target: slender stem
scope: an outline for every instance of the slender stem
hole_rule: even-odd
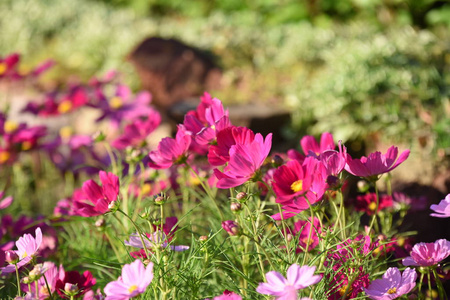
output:
[[[307,198],[306,196],[304,197],[308,204],[310,209],[311,219],[310,229],[309,232],[307,241],[305,250],[305,254],[303,258],[302,265],[302,266],[305,265],[306,259],[308,255],[308,250],[312,233],[314,226],[314,213],[311,204]]]
[[[339,189],[338,193],[340,197],[340,203],[339,214],[340,216],[342,211],[343,212],[342,216],[341,225],[341,230],[342,236],[345,241],[346,237],[346,229],[345,231],[346,223],[346,218],[344,206],[344,201],[342,193],[341,189],[340,191]]]
[[[288,240],[287,239],[286,234],[287,236],[286,226],[283,213],[282,212],[281,204],[277,203],[278,209],[280,214],[282,227],[284,236],[284,241],[286,246],[288,258],[290,261],[290,253],[289,244],[290,244]]]
[[[17,262],[15,265],[16,274],[17,282],[18,296],[21,297],[20,281],[20,279],[18,269]],[[30,291],[31,293],[31,288]]]
[[[370,234],[372,228],[377,219],[379,204],[379,195],[377,186],[375,182],[374,183],[375,190],[376,196],[376,206],[371,222],[369,227],[368,234]],[[378,227],[378,222],[376,226]]]
[[[433,268],[433,273],[437,286],[440,300],[441,299],[447,299],[445,290],[440,279],[438,274],[435,268]]]
[[[44,273],[43,276],[48,292],[51,300],[53,300],[53,296],[50,288],[46,277]]]
[[[211,194],[211,190],[210,190],[209,186],[205,185],[205,184],[202,179],[192,167],[187,163],[185,163],[188,167],[194,174],[199,181],[201,185],[213,203],[218,212],[219,212],[221,219],[225,219],[224,218],[223,214],[216,201],[215,202],[215,197]]]
[[[115,254],[119,262],[122,263],[122,261],[118,251],[114,243],[114,242],[108,233],[106,229],[105,232],[105,234]]]
[[[116,210],[121,213],[127,218],[128,218],[133,225],[137,232],[141,241],[144,251],[148,259],[150,256],[148,252],[148,250],[145,243],[140,230],[139,229],[137,225],[132,219],[132,218],[125,213],[125,212],[120,209]]]
[[[39,291],[38,284],[38,280],[35,280],[35,288],[36,298],[39,299]]]
[[[432,291],[431,280],[431,276],[429,272],[427,273],[428,285],[428,292],[430,296],[430,298],[434,298],[432,296]]]

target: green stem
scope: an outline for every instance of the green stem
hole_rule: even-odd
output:
[[[51,300],[53,300],[53,296],[50,288],[46,277],[44,273],[43,276],[48,292]]]
[[[435,268],[433,268],[433,275],[434,275],[438,290],[440,300],[441,299],[447,299],[445,290],[440,279],[438,274]]]
[[[111,237],[108,233],[106,229],[105,231],[105,234],[115,254],[119,262],[122,263],[122,261],[118,251],[114,243],[114,242]]]
[[[150,258],[150,256],[148,252],[148,250],[144,241],[142,234],[137,225],[132,219],[132,218],[125,213],[125,212],[120,209],[116,210],[121,213],[127,218],[128,218],[133,225],[136,230],[137,234],[138,234],[142,244],[144,250],[147,257],[148,258]]]
[[[374,223],[376,223],[377,231],[379,231],[378,228],[378,224],[377,219],[379,204],[379,195],[377,186],[375,182],[372,184],[374,184],[376,196],[376,206],[371,222],[369,227],[368,234],[370,235],[371,230],[374,225]]]
[[[303,258],[302,265],[303,266],[305,265],[306,259],[308,255],[308,251],[311,237],[314,226],[313,227],[314,221],[314,213],[311,204],[307,198],[306,197],[306,196],[304,197],[308,204],[310,209],[311,219],[311,223],[309,232],[307,241],[305,250],[305,254]]]
[[[21,297],[20,281],[20,279],[17,265],[16,263],[15,266],[16,274],[17,282],[18,296]],[[30,290],[31,292],[31,289]]]
[[[346,217],[344,207],[344,201],[342,193],[341,189],[340,191],[339,189],[338,193],[340,197],[340,203],[339,214],[340,216],[342,211],[343,212],[342,216],[341,225],[341,231],[343,239],[344,240],[346,240],[346,228],[345,230],[346,224]]]
[[[35,280],[35,288],[36,298],[39,299],[39,291],[38,284],[38,280]]]

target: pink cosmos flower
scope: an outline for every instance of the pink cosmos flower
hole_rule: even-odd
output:
[[[275,271],[271,271],[266,274],[267,283],[260,283],[256,290],[258,293],[276,296],[278,300],[297,300],[298,290],[303,289],[320,281],[322,277],[319,275],[314,275],[316,267],[301,266],[294,264],[287,269],[287,279],[285,278],[279,273]]]
[[[159,144],[157,150],[151,151],[149,154],[150,159],[149,166],[155,169],[166,169],[175,164],[179,164],[184,163],[187,158],[187,153],[189,149],[191,142],[191,136],[179,128],[178,129],[175,139],[168,137],[162,139]]]
[[[19,258],[19,262],[17,263],[17,267],[19,268],[28,264],[33,258],[37,253],[41,245],[42,241],[42,232],[40,227],[38,227],[35,232],[35,238],[30,234],[25,234],[16,241],[16,246],[18,250],[15,251]],[[15,265],[9,265],[1,269],[3,274],[11,273],[15,271]]]
[[[161,122],[161,116],[157,111],[153,111],[147,118],[143,119],[139,119],[125,126],[123,134],[121,135],[112,142],[112,146],[118,149],[124,149],[129,146],[138,146],[145,141],[148,135],[149,135],[158,127]]]
[[[316,157],[320,156],[320,154],[327,150],[333,150],[335,149],[335,145],[332,134],[327,132],[326,132],[321,135],[320,144],[318,143],[317,142],[313,136],[305,136],[301,139],[300,143],[303,151],[306,156],[311,156]]]
[[[314,218],[313,224],[311,224],[311,218],[308,220],[301,220],[297,221],[294,225],[294,234],[299,236],[299,244],[300,248],[297,251],[299,252],[304,251],[307,247],[309,252],[316,247],[319,243],[319,238],[318,234],[321,232],[320,223],[318,218]],[[311,225],[313,228],[310,236]]]
[[[98,185],[95,181],[89,180],[83,183],[82,190],[87,199],[91,202],[89,203],[86,201],[78,201],[74,202],[74,206],[76,214],[87,217],[100,215],[105,213],[109,211],[109,206],[112,202],[116,201],[119,193],[119,178],[115,174],[108,172],[100,171],[99,175],[102,186]]]
[[[406,266],[419,266],[426,267],[436,265],[450,255],[450,241],[444,239],[440,239],[433,243],[419,243],[415,244],[411,252],[409,257],[403,259],[402,263]]]
[[[307,168],[307,166],[301,164],[296,160],[292,160],[283,165],[276,169],[273,175],[273,184],[272,182],[273,189],[277,197],[277,203],[284,203],[289,201],[295,197],[306,193],[309,189],[311,185],[313,176],[311,176],[315,169]]]
[[[157,231],[152,234],[147,234],[146,236],[142,236],[145,246],[145,248],[152,250],[156,247],[169,248],[175,251],[179,252],[184,251],[189,249],[189,246],[181,245],[172,246],[174,245],[168,245],[168,238],[165,233],[160,231]],[[136,233],[129,236],[129,241],[124,241],[125,245],[137,248],[143,249],[144,247],[141,240],[140,235]]]
[[[358,195],[356,199],[356,203],[355,207],[357,211],[363,211],[369,215],[373,215],[374,214],[376,209],[377,209],[377,205],[376,194],[374,193],[369,193],[362,195]],[[393,200],[391,196],[387,195],[380,195],[379,197],[378,212],[382,210],[382,209],[389,208],[393,206]]]
[[[347,164],[345,168],[348,172],[356,176],[373,178],[384,173],[390,172],[407,159],[410,153],[410,150],[405,150],[398,157],[398,147],[392,146],[387,150],[386,154],[382,154],[382,153],[378,151],[371,153],[368,157],[364,157],[364,156],[359,159],[352,159],[347,153]]]
[[[214,166],[218,166],[226,164],[230,159],[230,150],[233,145],[238,144],[249,144],[255,139],[255,135],[253,131],[245,127],[239,127],[231,126],[222,130],[217,133],[217,144],[209,146],[208,156],[208,160],[210,164]]]
[[[239,226],[235,221],[231,220],[226,220],[228,221],[223,221],[221,225],[222,225],[222,227],[230,236],[234,236],[238,235],[240,230],[239,227]]]
[[[230,158],[227,166],[225,167],[223,173],[217,169],[214,169],[214,174],[218,179],[217,188],[225,189],[238,186],[254,178],[270,152],[272,141],[272,134],[268,134],[265,140],[263,138],[259,133],[255,135],[255,139],[249,144],[236,144],[231,147],[229,152]]]
[[[225,290],[222,295],[214,297],[214,299],[212,300],[242,300],[242,297],[239,295],[231,291]]]
[[[87,270],[81,274],[76,271],[65,271],[62,265],[60,265],[58,277],[55,283],[55,289],[61,298],[66,299],[70,299],[64,292],[65,288],[72,286],[77,289],[78,293],[75,295],[78,297],[85,294],[90,291],[92,287],[96,284],[96,280],[93,276],[91,272]]]
[[[133,263],[124,265],[122,269],[122,273],[118,280],[108,283],[105,288],[104,291],[106,295],[106,300],[127,300],[137,296],[138,295],[144,293],[151,282],[153,278],[153,263],[150,262],[146,268],[141,260],[135,260]]]
[[[414,269],[406,268],[402,275],[398,268],[394,268],[390,267],[392,268],[388,268],[382,279],[378,279],[373,281],[368,288],[364,289],[365,293],[372,299],[377,300],[385,300],[394,299],[406,294],[410,292],[414,288],[416,284],[417,273]]]
[[[431,214],[430,215],[430,216],[442,218],[450,217],[450,194],[448,194],[445,199],[441,200],[439,204],[435,205],[436,204],[431,205],[430,209],[436,212]]]
[[[3,199],[1,200],[0,201],[0,210],[2,210],[8,207],[12,204],[13,200],[13,198],[14,197],[10,196],[3,198],[4,194],[4,191],[1,191],[0,194],[0,199]]]

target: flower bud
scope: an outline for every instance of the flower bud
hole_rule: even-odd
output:
[[[338,189],[340,187],[341,183],[338,177],[331,175],[329,175],[326,180],[326,182],[330,187],[332,189]]]
[[[245,201],[245,200],[247,197],[247,193],[243,192],[239,192],[236,196],[236,199],[239,201]]]
[[[165,197],[163,196],[158,196],[154,199],[154,203],[157,205],[163,205],[165,202]]]
[[[286,241],[288,242],[292,241],[292,240],[294,236],[290,233],[286,234]]]
[[[357,187],[359,192],[362,193],[364,193],[368,191],[370,186],[369,185],[365,180],[359,180],[357,183]]]
[[[18,255],[15,251],[11,250],[7,250],[6,252],[5,250],[5,261],[9,263],[10,264],[16,264],[19,260],[20,259]]]
[[[276,154],[276,155],[273,156],[272,161],[271,161],[274,168],[276,168],[282,165],[284,161],[283,160],[281,156]]]
[[[231,211],[236,212],[240,211],[242,208],[241,204],[236,202],[232,202],[234,203],[231,203],[230,207]]]
[[[43,264],[36,264],[33,269],[29,272],[29,277],[31,281],[35,281],[39,279],[47,270],[44,266]]]
[[[105,140],[106,139],[106,135],[102,132],[100,131],[95,132],[92,136],[92,137],[95,143],[96,142],[100,142]]]
[[[231,220],[227,220],[227,221],[222,222],[222,227],[230,236],[234,236],[238,235],[240,231],[239,229],[239,225],[235,222]]]
[[[111,212],[113,212],[117,211],[117,208],[118,210],[120,205],[118,201],[113,201],[109,203],[108,208]]]
[[[101,219],[96,220],[95,225],[98,229],[101,229],[105,227],[105,219],[103,218],[99,218]]]
[[[66,283],[65,282],[64,290],[69,296],[73,296],[77,294],[78,294],[79,289],[77,285],[78,284]]]
[[[29,284],[33,282],[27,275],[26,277],[24,277],[22,278],[22,282],[25,284]]]
[[[202,235],[204,236],[200,236],[199,239],[200,242],[206,242],[208,240],[208,236]]]

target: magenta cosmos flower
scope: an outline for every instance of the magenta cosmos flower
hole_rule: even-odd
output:
[[[214,174],[218,179],[217,188],[225,189],[238,186],[254,178],[267,157],[270,151],[272,142],[272,134],[268,134],[264,141],[262,134],[255,134],[255,138],[250,144],[236,144],[231,147],[229,152],[230,158],[227,166],[225,167],[223,173],[217,169],[214,169]]]
[[[436,212],[431,214],[430,215],[430,216],[442,218],[450,217],[450,194],[448,194],[445,199],[441,200],[439,204],[435,205],[436,204],[431,205],[430,209]]]
[[[99,175],[102,186],[98,185],[94,180],[89,180],[85,182],[82,187],[82,190],[86,197],[91,203],[89,203],[86,201],[78,201],[74,203],[76,214],[87,217],[100,215],[105,213],[109,211],[109,206],[112,202],[116,201],[119,193],[119,178],[115,174],[108,172],[100,171]]]
[[[300,143],[303,151],[306,156],[312,156],[317,157],[322,153],[327,150],[333,150],[335,149],[335,145],[332,134],[327,132],[326,132],[321,135],[320,144],[317,142],[313,136],[305,136],[301,139]]]
[[[168,137],[162,139],[159,144],[157,150],[151,151],[149,154],[150,159],[149,166],[155,169],[166,169],[175,164],[179,164],[184,163],[187,158],[187,153],[189,149],[191,142],[191,135],[188,134],[179,127],[175,139]]]
[[[25,234],[17,240],[16,245],[17,249],[19,249],[14,252],[19,256],[19,261],[17,264],[17,268],[27,265],[35,256],[40,247],[42,243],[42,232],[40,227],[38,227],[35,232],[35,238],[30,234]],[[2,269],[2,274],[5,274],[14,272],[16,267],[12,264],[11,264]]]
[[[141,260],[135,260],[133,263],[124,265],[122,271],[121,277],[116,281],[111,282],[107,284],[104,290],[106,296],[106,300],[127,300],[137,296],[138,295],[144,293],[148,286],[151,282],[153,278],[153,263],[150,262],[146,268]]]
[[[318,283],[321,279],[321,275],[314,275],[316,267],[301,266],[294,264],[287,269],[287,279],[285,278],[279,273],[275,271],[271,271],[266,274],[267,283],[260,283],[256,290],[259,293],[269,295],[276,296],[278,300],[297,300],[298,290],[303,289],[311,285]]]
[[[406,266],[419,266],[426,267],[435,265],[446,258],[450,255],[450,241],[444,239],[440,239],[433,243],[421,243],[415,244],[411,252],[409,257],[403,259],[402,263]]]
[[[414,288],[416,284],[417,273],[414,269],[406,268],[402,275],[398,268],[388,268],[382,279],[378,279],[373,281],[367,289],[364,289],[365,293],[372,299],[377,300],[384,300],[395,299],[410,292]]]
[[[405,150],[398,157],[398,147],[392,146],[387,150],[386,154],[382,154],[382,153],[378,151],[371,153],[368,157],[364,157],[364,156],[359,159],[352,159],[347,153],[347,164],[345,168],[348,172],[356,176],[363,177],[373,177],[389,172],[394,169],[404,161],[407,159],[410,153],[410,150]]]
[[[64,292],[67,287],[73,287],[77,292],[76,297],[83,295],[90,291],[92,287],[96,284],[96,280],[91,272],[87,270],[81,274],[77,271],[65,271],[61,264],[59,268],[59,273],[55,283],[55,289],[61,298],[66,299],[70,299]]]
[[[227,290],[225,290],[222,295],[214,297],[214,299],[212,300],[242,300],[242,297],[239,295],[231,291]],[[206,300],[208,300],[207,298]]]

